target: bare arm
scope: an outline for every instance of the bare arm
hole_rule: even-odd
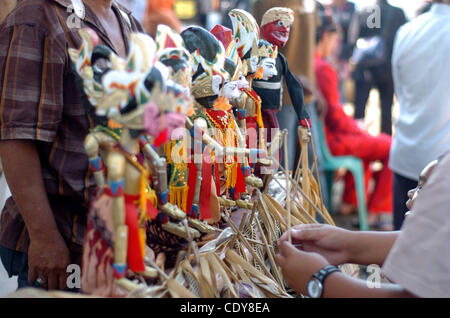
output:
[[[7,140],[0,142],[0,153],[6,178],[15,202],[23,218],[30,237],[30,245],[28,253],[29,271],[28,279],[32,284],[38,276],[48,282],[48,289],[65,288],[65,270],[70,261],[69,252],[57,228],[55,220],[48,200],[43,181],[40,160],[34,142],[29,140]]]
[[[357,264],[366,265],[375,264],[382,265],[390,251],[398,236],[399,232],[368,232],[353,232],[351,240],[349,244],[351,248],[350,249],[349,262]]]
[[[308,295],[307,287],[308,283],[314,274],[321,269],[330,264],[328,260],[323,256],[317,253],[306,252],[297,248],[285,241],[279,244],[280,252],[275,258],[277,263],[280,267],[288,286],[303,294]],[[370,288],[366,283],[366,281],[349,276],[343,273],[336,272],[330,275],[324,282],[323,297],[337,297],[360,298],[387,297],[415,297],[413,295],[400,286],[395,284],[380,284],[380,286],[373,286],[376,288]]]
[[[327,277],[324,283],[324,292],[323,297],[330,298],[397,298],[416,297],[404,289],[400,286],[395,284],[386,284],[382,283],[379,287],[369,288],[364,280],[354,278],[342,273],[337,272]]]
[[[37,238],[38,239],[50,233],[58,233],[55,221],[48,201],[43,182],[39,157],[33,141],[17,140],[0,141],[0,153],[4,167],[6,177],[13,197],[26,224],[31,239]],[[42,232],[43,227],[48,231]]]

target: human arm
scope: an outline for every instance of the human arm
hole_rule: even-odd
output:
[[[47,289],[66,289],[66,269],[70,262],[69,251],[58,229],[48,200],[43,181],[40,160],[34,142],[29,140],[7,140],[0,142],[0,153],[6,178],[14,200],[24,221],[30,237],[30,245],[28,251],[28,262],[29,266],[28,279],[31,284],[39,277],[48,282]]]
[[[316,253],[303,251],[299,250],[285,240],[280,245],[280,254],[276,255],[275,259],[276,263],[280,266],[284,277],[289,287],[305,295],[308,295],[307,286],[309,281],[315,273],[330,263],[322,256]],[[400,286],[395,284],[380,284],[379,288],[370,288],[365,281],[352,277],[340,272],[334,272],[324,280],[323,297],[332,298],[346,298],[374,298],[415,297],[410,293]]]
[[[29,271],[27,276],[32,285],[38,276],[48,283],[43,286],[52,289],[65,288],[66,267],[70,262],[69,251],[57,228],[44,185],[42,167],[40,159],[36,145],[40,142],[53,143],[55,140],[62,114],[63,102],[62,86],[67,54],[65,46],[55,42],[39,23],[39,12],[23,12],[27,10],[34,10],[32,6],[23,6],[9,16],[8,23],[0,26],[0,45],[8,50],[0,50],[0,120],[0,154],[8,184],[17,207],[24,220],[30,239],[28,254]],[[20,233],[10,233],[15,236]]]
[[[334,265],[338,265],[346,263],[352,263],[364,265],[375,264],[382,265],[398,235],[398,232],[389,232],[351,231],[328,225],[315,224],[313,225],[298,225],[292,228],[291,233],[293,243],[302,245],[301,250],[308,252],[314,252],[319,254],[326,258],[328,262]],[[288,239],[288,233],[286,232],[280,238],[280,244]]]

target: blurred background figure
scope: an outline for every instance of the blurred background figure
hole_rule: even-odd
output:
[[[395,90],[399,105],[400,113],[395,125],[395,133],[392,146],[389,165],[394,172],[394,226],[396,230],[400,229],[407,209],[404,203],[407,198],[408,190],[414,187],[417,183],[420,171],[431,161],[436,159],[450,148],[450,47],[450,0],[434,1],[430,10],[414,19],[399,30],[396,38],[392,57],[393,75]]]
[[[432,0],[428,0],[422,5],[421,5],[417,11],[416,15],[418,16],[419,15],[427,12],[431,9],[433,2]]]
[[[221,15],[221,19],[222,23],[221,24],[231,29],[232,27],[231,21],[228,17],[228,13],[233,9],[241,9],[247,11],[251,13],[251,4],[252,0],[221,0],[220,3],[219,10]]]
[[[126,8],[130,10],[135,18],[142,24],[143,23],[144,15],[146,10],[147,0],[117,0],[118,2]]]
[[[381,131],[390,135],[392,134],[392,108],[394,91],[391,67],[391,59],[394,40],[398,28],[406,22],[406,17],[402,9],[390,5],[387,0],[377,0],[376,6],[371,6],[362,11],[360,16],[359,35],[353,57],[355,65],[355,69],[353,75],[355,82],[355,109],[354,118],[364,120],[366,105],[371,88],[374,86],[378,89],[380,95],[381,113]]]
[[[160,24],[164,24],[170,27],[179,33],[182,31],[182,23],[176,15],[174,9],[175,0],[147,0],[147,3],[145,13],[143,20],[143,26],[146,32],[155,38],[157,26]]]
[[[198,5],[199,23],[200,25],[208,30],[212,29],[216,25],[221,23],[221,17],[219,11],[221,1],[217,0],[197,0]]]
[[[392,172],[388,166],[389,154],[391,143],[391,137],[383,133],[377,136],[373,136],[359,126],[355,120],[344,112],[339,95],[339,79],[336,71],[328,60],[335,48],[338,36],[337,27],[332,18],[325,11],[319,14],[322,22],[316,33],[316,45],[314,65],[317,83],[328,105],[328,109],[325,119],[325,125],[326,141],[331,153],[336,156],[344,156],[349,155],[362,159],[365,171],[365,184],[368,209],[369,213],[368,224],[373,227],[380,230],[392,230]],[[357,203],[354,179],[348,171],[345,177],[345,189],[342,203],[349,210],[356,210]],[[380,161],[383,165],[382,169],[376,172],[372,171],[371,164],[375,161]],[[369,189],[369,180],[373,180],[373,190]],[[342,207],[340,212],[344,213]]]
[[[342,102],[346,102],[344,86],[351,77],[350,60],[359,32],[359,15],[355,3],[345,0],[333,0],[331,6],[333,17],[339,29],[337,42],[335,52],[333,52],[333,59],[338,72],[340,84],[340,89]]]

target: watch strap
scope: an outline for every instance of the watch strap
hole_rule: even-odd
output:
[[[333,265],[328,265],[321,269],[312,276],[314,278],[315,278],[320,281],[320,282],[324,287],[324,282],[327,277],[331,274],[335,272],[340,272],[340,269]],[[322,294],[319,296],[322,297],[323,293],[323,288],[322,290]]]

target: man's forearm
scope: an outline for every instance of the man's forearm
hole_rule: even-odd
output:
[[[364,232],[354,232],[352,236],[349,240],[349,254],[350,259],[349,262],[357,264],[366,265],[374,264],[381,265],[383,264],[393,245],[399,234],[399,231],[391,232]]]
[[[325,280],[324,287],[324,292],[323,297],[330,298],[397,298],[416,297],[401,287],[401,286],[393,284],[388,284],[380,283],[380,286],[376,286],[372,288],[369,288],[365,280],[354,278],[342,273],[333,273]]]
[[[7,140],[5,141],[0,141],[0,153],[6,178],[14,200],[24,220],[31,239],[50,235],[58,233],[58,231],[45,189],[43,181],[40,160],[34,142],[27,140]]]

